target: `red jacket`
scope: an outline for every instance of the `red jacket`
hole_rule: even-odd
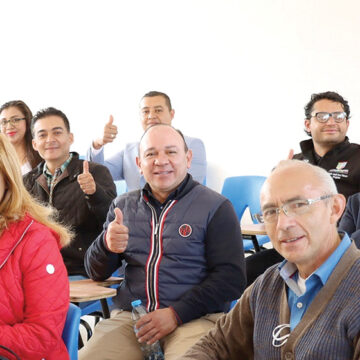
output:
[[[62,340],[62,333],[69,304],[69,287],[66,269],[59,250],[60,246],[58,234],[27,216],[23,220],[10,224],[9,228],[4,230],[0,238],[0,345],[7,347],[17,354],[21,360],[51,359],[58,360],[69,359],[65,345]],[[15,357],[0,347],[0,354],[10,359],[15,359]]]

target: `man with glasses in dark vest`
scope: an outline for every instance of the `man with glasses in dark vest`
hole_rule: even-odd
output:
[[[320,167],[326,170],[334,180],[339,193],[343,194],[346,198],[360,191],[360,145],[354,143],[350,143],[346,135],[349,126],[350,108],[347,101],[342,96],[335,92],[328,91],[321,93],[313,94],[310,100],[305,107],[305,121],[304,119],[305,132],[312,138],[300,142],[301,153],[293,155],[293,150],[291,150],[288,158],[298,159]],[[246,259],[247,269],[247,280],[249,285],[270,266],[283,259],[274,249],[270,249],[251,256]]]
[[[300,143],[301,153],[295,155],[294,159],[303,160],[315,165],[319,166],[328,171],[334,180],[338,190],[342,194],[347,198],[351,195],[360,191],[360,145],[351,143],[346,135],[349,126],[350,110],[348,103],[342,96],[335,92],[328,92],[313,94],[310,101],[305,107],[305,131],[311,138]]]

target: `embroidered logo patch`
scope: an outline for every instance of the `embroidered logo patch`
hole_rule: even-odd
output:
[[[344,169],[347,164],[347,162],[339,162],[336,167],[337,170],[341,170]]]
[[[191,226],[187,224],[184,224],[179,227],[179,233],[182,237],[186,237],[185,238],[190,236],[192,232],[192,228]]]

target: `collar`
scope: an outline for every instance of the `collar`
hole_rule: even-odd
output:
[[[50,171],[49,171],[45,161],[43,169],[43,174],[48,178],[52,179],[53,176],[55,176],[55,174],[61,175],[67,167],[71,161],[73,157],[73,155],[74,154],[70,153],[68,158],[67,159],[60,167],[55,169],[54,175],[52,175]]]
[[[325,285],[328,279],[343,255],[351,244],[351,241],[347,233],[343,232],[339,232],[341,239],[340,243],[334,251],[321,266],[314,271],[306,280],[306,281],[312,277],[317,277],[321,282],[323,287]],[[298,270],[295,264],[284,260],[279,266],[280,275],[288,286],[297,296],[301,296],[301,292],[297,283]]]
[[[313,152],[314,157],[317,161],[317,162],[322,159],[321,158],[315,151],[313,141],[312,139],[308,139],[300,142],[300,147],[303,154],[305,154],[309,152]],[[324,155],[325,156],[333,152],[338,152],[349,145],[350,144],[349,140],[350,139],[346,136],[343,142],[340,143],[335,145],[329,152]]]
[[[161,205],[166,203],[171,200],[177,200],[181,198],[195,186],[199,183],[193,180],[191,175],[187,174],[184,179],[178,186],[175,190],[172,191],[167,198],[163,203],[161,203],[156,199],[152,193],[151,187],[150,187],[149,183],[146,183],[142,191],[143,195],[144,196],[149,199],[150,202],[158,206],[162,206]]]

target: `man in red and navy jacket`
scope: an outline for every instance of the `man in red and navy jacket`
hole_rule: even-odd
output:
[[[153,343],[160,339],[166,359],[171,360],[182,354],[198,339],[209,330],[227,308],[230,301],[239,297],[245,288],[244,257],[240,227],[235,212],[229,200],[193,180],[187,171],[191,163],[191,150],[188,150],[181,133],[168,125],[159,124],[148,129],[141,139],[137,164],[147,183],[143,189],[124,194],[116,199],[110,208],[103,232],[86,252],[85,265],[88,275],[95,280],[105,279],[121,266],[123,259],[127,263],[124,280],[114,300],[119,310],[113,311],[111,318],[103,321],[97,326],[93,336],[80,354],[80,359],[119,358],[139,360],[143,358],[139,342]],[[131,315],[131,301],[141,299],[149,313],[136,323],[138,331],[135,336]]]

